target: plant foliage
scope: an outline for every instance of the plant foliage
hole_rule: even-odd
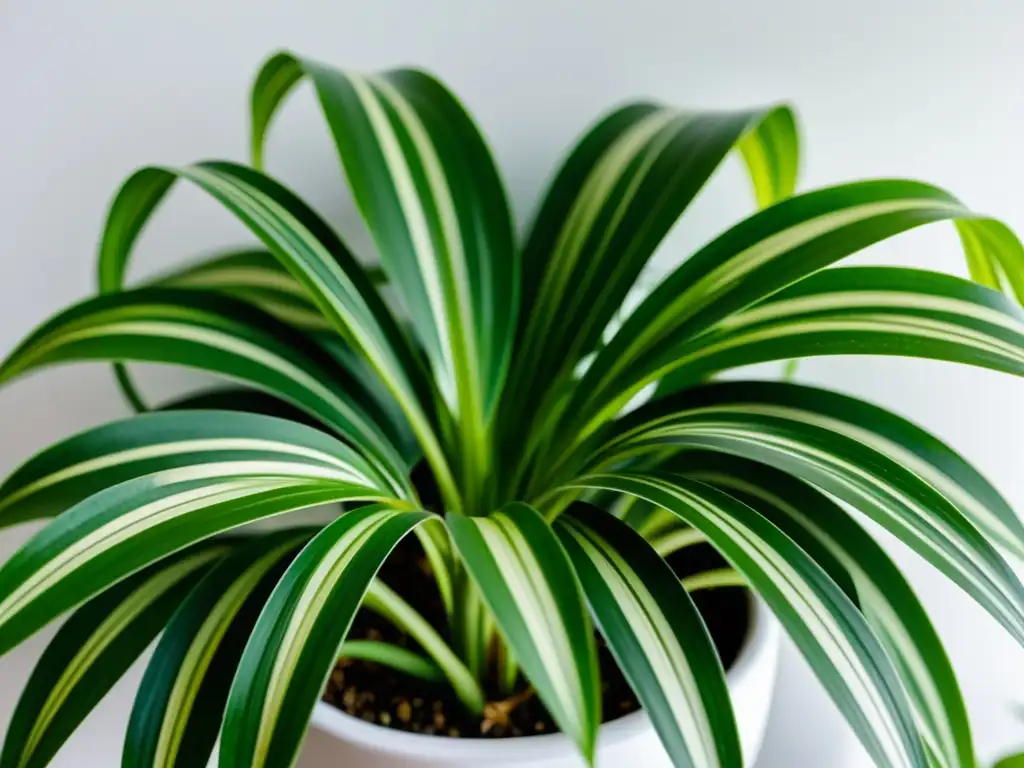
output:
[[[481,712],[488,693],[528,683],[591,763],[601,710],[594,628],[602,634],[678,768],[739,768],[743,761],[724,670],[687,588],[746,583],[773,609],[878,766],[960,768],[976,764],[966,713],[953,671],[924,610],[895,565],[840,502],[883,525],[962,587],[1017,639],[1024,642],[1024,589],[1003,557],[1024,555],[1024,527],[997,490],[950,447],[892,413],[849,397],[788,382],[716,382],[713,377],[741,366],[818,355],[904,355],[1024,374],[1024,249],[1007,226],[973,212],[944,190],[910,180],[863,181],[796,195],[799,150],[795,116],[787,106],[737,112],[692,112],[646,101],[619,107],[588,128],[557,171],[525,237],[519,239],[492,152],[467,111],[440,81],[417,69],[361,75],[281,52],[266,61],[252,87],[252,167],[223,162],[141,168],[126,181],[111,205],[99,252],[99,293],[43,322],[0,365],[0,383],[57,363],[108,360],[136,410],[149,410],[124,364],[155,361],[219,374],[235,384],[73,436],[30,459],[0,486],[0,527],[53,518],[0,569],[0,654],[74,610],[45,652],[17,707],[0,756],[0,768],[41,768],[146,646],[160,636],[135,701],[124,749],[124,766],[203,766],[217,747],[223,767],[286,768],[294,762],[315,704],[339,654],[374,660],[413,675],[447,680],[468,710]],[[265,140],[278,110],[300,81],[313,84],[345,178],[373,240],[379,267],[368,267],[315,211],[263,170]],[[125,280],[136,239],[178,181],[200,188],[249,229],[257,242],[132,288]],[[622,305],[660,243],[725,158],[735,149],[749,172],[759,210],[684,259],[628,314]],[[953,221],[975,282],[913,269],[833,266],[843,257],[923,224]],[[435,628],[376,574],[391,550],[411,533],[428,557],[449,621]],[[415,638],[423,653],[345,637],[360,605],[378,613]],[[732,567],[681,583],[663,558],[697,541],[711,543]],[[328,525],[257,534],[243,525],[323,503],[342,506]]]

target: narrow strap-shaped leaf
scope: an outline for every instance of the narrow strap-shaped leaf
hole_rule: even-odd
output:
[[[820,423],[812,410],[802,411],[796,406],[766,411],[759,392],[778,392],[777,386],[800,387],[793,385],[764,386],[760,381],[711,384],[643,407],[623,420],[622,438],[609,444],[606,456],[610,463],[635,452],[670,446],[712,449],[756,460],[802,478],[854,506],[884,526],[957,583],[1009,630],[1018,641],[1024,644],[1024,587],[997,550],[956,504],[915,472],[921,465],[920,457],[908,451],[887,455],[890,445],[867,429],[851,435],[838,418]],[[934,473],[940,485],[949,479]],[[823,397],[810,390],[809,400]],[[974,515],[977,504],[967,506]]]
[[[904,576],[881,547],[840,505],[801,481],[766,466],[727,455],[687,452],[676,463],[688,476],[720,488],[756,509],[811,555],[860,608],[896,666],[915,711],[918,728],[937,768],[969,768],[975,765],[974,748],[963,698],[951,665],[940,640],[925,611]]]
[[[230,461],[167,470],[128,481],[94,494],[62,514],[26,543],[0,569],[0,656],[64,612],[149,564],[191,544],[256,520],[315,505],[352,500],[387,500],[388,495],[375,488],[351,483],[345,473],[325,472],[321,467],[290,462]]]
[[[369,77],[341,71],[281,52],[270,59],[257,78],[252,95],[254,158],[260,160],[265,131],[275,110],[301,72],[312,79],[357,204],[374,239],[389,280],[401,294],[432,367],[440,392],[462,433],[461,459],[466,463],[463,485],[488,474],[489,442],[486,436],[494,406],[504,382],[515,330],[519,271],[508,203],[493,159],[477,127],[453,95],[438,81],[422,71],[399,70]],[[464,492],[475,504],[481,489],[464,486]]]
[[[792,193],[797,163],[795,124],[788,107],[737,112],[691,113],[649,104],[635,104],[621,108],[600,122],[583,140],[560,171],[540,209],[524,253],[525,281],[520,334],[509,390],[512,394],[507,413],[511,430],[522,430],[522,413],[545,396],[554,401],[559,397],[560,385],[585,355],[592,353],[655,249],[737,142],[745,148],[744,157],[755,163],[753,175],[759,198],[766,201]],[[535,376],[537,370],[547,371],[546,376]]]
[[[761,362],[807,356],[865,354],[928,358],[969,364],[1024,376],[1024,312],[997,292],[956,277],[920,270],[882,267],[844,267],[827,269],[801,281],[764,302],[723,320],[714,330],[676,347],[659,371],[659,391],[671,393],[720,371]]]
[[[200,292],[142,289],[89,299],[61,313],[37,329],[0,366],[0,384],[45,365],[82,360],[132,360],[183,365],[246,381],[276,394],[317,416],[364,451],[397,489],[405,490],[403,483],[404,463],[384,428],[388,422],[365,389],[337,368],[333,359],[305,337],[251,306]]]
[[[586,476],[573,483],[574,487],[603,488],[639,496],[671,511],[701,531],[759,593],[780,620],[877,765],[886,768],[927,768],[929,764],[914,722],[912,711],[893,664],[857,607],[817,564],[793,541],[753,509],[715,488],[681,477],[605,474]]]
[[[641,536],[619,519],[594,507],[578,504],[557,520],[556,529],[580,579],[594,617],[618,663],[654,725],[662,743],[677,768],[738,768],[743,765],[739,738],[722,664],[697,608],[669,566]]]
[[[50,446],[13,472],[0,486],[0,527],[32,519],[56,515],[95,493],[130,479],[173,468],[198,467],[220,462],[247,462],[256,470],[313,476],[318,471],[324,478],[346,478],[349,483],[387,488],[386,481],[363,458],[331,436],[309,426],[258,414],[221,411],[175,411],[147,414],[97,427]]]
[[[643,386],[656,379],[679,343],[693,338],[730,315],[856,251],[910,229],[933,221],[973,219],[977,216],[949,194],[923,183],[893,180],[854,183],[811,192],[785,200],[735,225],[682,263],[640,304],[587,370],[572,402],[565,406],[583,425],[611,417]]]
[[[446,683],[445,673],[435,662],[418,652],[412,651],[404,647],[380,641],[366,640],[345,641],[341,647],[340,658],[361,660],[378,664],[417,678],[429,683]]]
[[[220,765],[259,768],[289,768],[294,762],[315,704],[335,663],[352,620],[369,585],[383,561],[403,536],[430,517],[423,513],[401,512],[372,505],[347,513],[320,532],[298,556],[282,578],[261,615],[244,652],[230,692],[220,750]]]
[[[311,538],[312,530],[274,532],[243,545],[202,579],[174,616],[156,648],[140,685],[130,717],[121,768],[190,768],[207,765],[219,733],[230,686],[243,651],[263,607],[296,551]]]
[[[554,531],[535,509],[517,502],[487,517],[448,517],[449,530],[457,550],[519,664],[560,728],[574,740],[588,762],[593,763],[596,733],[600,720],[600,693],[594,637],[577,576]]]
[[[959,454],[932,434],[896,414],[859,399],[822,389],[781,382],[760,382],[756,384],[737,382],[698,391],[696,400],[686,399],[694,407],[720,405],[726,409],[735,404],[751,415],[774,415],[822,428],[850,438],[883,454],[914,474],[941,494],[990,540],[1020,557],[1024,557],[1024,524],[998,490]]]
[[[991,219],[960,220],[955,224],[963,245],[971,278],[977,282],[1003,292],[1012,297],[1019,303],[1024,303],[1024,247],[1011,229],[1001,222]]]
[[[101,291],[119,291],[133,246],[147,221],[176,179],[183,178],[209,194],[245,224],[300,283],[328,321],[354,349],[360,350],[405,412],[443,489],[455,501],[454,481],[435,430],[434,391],[418,357],[364,271],[342,241],[318,215],[289,190],[256,170],[224,162],[211,162],[180,168],[150,167],[139,170],[125,182],[111,206],[100,250],[99,272]]]
[[[324,331],[332,329],[300,282],[293,278],[272,253],[266,250],[249,248],[228,252],[158,277],[148,284],[161,287],[209,290],[226,294],[255,305],[284,322],[305,331]]]
[[[72,615],[57,633],[42,655],[22,693],[4,739],[0,768],[43,768],[82,722],[162,630],[174,612],[206,569],[229,550],[228,544],[201,546],[149,568],[98,595]]]
[[[602,119],[581,140],[558,173],[540,207],[524,251],[523,331],[548,347],[562,339],[582,355],[590,351],[655,248],[726,155],[739,142],[749,160],[758,198],[766,204],[786,197],[794,191],[798,160],[797,138],[792,113],[787,107],[732,113],[688,113],[653,104],[636,103],[622,107]],[[587,327],[579,329],[566,314],[569,309],[587,319]],[[557,360],[569,348],[557,343],[547,356]],[[554,317],[566,328],[551,328]],[[570,334],[580,331],[585,335],[575,340]]]

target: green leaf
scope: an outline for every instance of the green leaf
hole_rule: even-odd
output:
[[[979,366],[1024,376],[1024,312],[993,290],[954,277],[920,270],[878,267],[848,267],[828,269],[801,281],[764,302],[721,321],[714,330],[675,348],[659,385],[660,392],[674,392],[722,370],[768,361],[805,356],[866,354],[929,358]]]
[[[721,491],[686,478],[622,474],[594,474],[575,481],[573,487],[606,489],[636,495],[671,511],[702,532],[771,607],[878,766],[929,768],[914,722],[912,711],[892,663],[856,606],[831,579],[798,545],[753,509]]]
[[[511,504],[487,517],[448,516],[447,521],[455,547],[515,657],[559,727],[577,744],[587,761],[593,764],[596,732],[600,721],[600,692],[595,642],[578,579],[555,533],[536,510],[523,504]]]
[[[669,446],[710,449],[756,460],[801,478],[857,508],[888,529],[962,587],[1008,629],[1019,642],[1024,642],[1024,587],[987,538],[972,524],[972,517],[1009,524],[996,508],[979,511],[987,496],[964,505],[965,490],[955,492],[952,499],[945,496],[954,481],[941,466],[929,469],[926,458],[937,440],[910,450],[914,430],[893,415],[881,416],[876,410],[829,393],[792,384],[753,382],[732,382],[702,386],[643,407],[621,421],[619,437],[607,446],[601,464],[607,466],[628,455]],[[937,453],[939,460],[977,486],[977,477],[956,466],[951,453]],[[907,443],[892,442],[895,428],[907,430]],[[831,404],[825,414],[819,411],[822,402]],[[870,419],[867,423],[856,423],[854,416]]]
[[[1018,303],[1024,303],[1024,247],[1011,229],[993,218],[957,221],[956,226],[963,245],[971,278],[977,282],[1005,293],[1015,298]]]
[[[858,399],[821,389],[765,381],[754,386],[738,386],[717,391],[725,401],[742,399],[746,413],[779,416],[818,426],[873,448],[904,467],[941,494],[990,540],[1020,557],[1024,557],[1024,524],[998,490],[958,453],[927,431],[889,411]],[[714,403],[718,395],[712,393],[709,404]]]
[[[387,480],[375,472],[370,464],[335,438],[309,426],[257,414],[220,411],[177,411],[146,414],[94,428],[48,447],[12,473],[0,487],[0,527],[60,513],[93,494],[128,480],[175,468],[202,468],[216,463],[228,470],[231,462],[245,462],[257,473],[303,474],[310,477],[332,478],[370,487],[387,487]]]
[[[381,580],[377,579],[372,583],[363,600],[363,607],[379,615],[417,642],[430,657],[432,662],[445,676],[449,685],[460,700],[471,713],[481,714],[485,704],[485,697],[479,681],[433,625]],[[440,518],[435,516],[415,529],[422,544],[426,539],[422,532],[437,530],[447,545],[448,539],[447,532]],[[460,604],[460,612],[466,612],[465,606]]]
[[[278,395],[318,417],[354,443],[370,457],[396,490],[408,494],[403,460],[381,424],[388,424],[368,393],[336,366],[333,359],[301,335],[256,309],[223,297],[216,297],[199,292],[144,289],[92,298],[66,310],[32,332],[0,367],[0,384],[48,364],[87,360],[132,360],[183,365],[246,381]]]
[[[136,478],[96,493],[66,511],[31,539],[0,568],[0,656],[58,616],[134,572],[186,546],[253,521],[312,506],[343,501],[369,501],[390,500],[387,494],[370,486],[353,483],[351,470],[338,470],[330,475],[318,464],[254,461],[215,462],[171,469]]]
[[[531,422],[523,423],[523,413],[532,413],[539,401],[549,404],[537,413],[555,420],[562,410],[556,407],[564,384],[582,358],[594,350],[656,248],[732,148],[739,145],[750,166],[758,198],[767,204],[792,193],[797,171],[798,155],[794,119],[788,107],[738,112],[690,113],[652,104],[630,104],[608,115],[585,135],[556,176],[540,208],[524,250],[524,279],[520,326],[507,406],[507,430],[527,435]]]
[[[1024,753],[1021,754],[1005,757],[994,765],[993,768],[1024,768]]]
[[[436,663],[420,654],[403,647],[379,641],[365,640],[344,641],[338,658],[363,660],[388,667],[401,673],[415,677],[430,683],[445,683],[447,679],[445,673]]]
[[[743,764],[739,738],[722,665],[697,608],[669,566],[638,533],[612,515],[580,503],[558,519],[555,527],[580,579],[593,615],[618,663],[654,725],[662,743],[677,768],[740,768]]]
[[[213,197],[247,226],[303,287],[323,315],[353,349],[359,350],[401,406],[434,471],[442,490],[458,506],[454,481],[437,437],[434,405],[436,394],[416,353],[376,291],[365,271],[330,227],[316,213],[285,187],[251,168],[223,162],[209,162],[182,168],[150,167],[139,170],[125,182],[111,206],[100,250],[99,274],[102,291],[119,291],[132,249],[146,222],[177,178],[186,179]]]
[[[611,417],[645,386],[671,369],[678,345],[715,326],[720,321],[852,253],[900,233],[929,222],[978,218],[952,196],[930,185],[905,181],[867,181],[824,189],[787,199],[737,224],[687,259],[642,302],[588,368],[565,412],[577,415],[573,425],[562,424],[572,434],[577,423],[587,431]]]
[[[220,749],[220,764],[256,768],[288,768],[293,764],[314,707],[335,663],[352,620],[372,579],[392,548],[410,531],[430,516],[372,506],[349,512],[321,531],[298,556],[275,589],[259,619],[244,652],[230,693]]]
[[[912,704],[920,733],[937,768],[968,768],[975,765],[973,742],[962,695],[946,652],[925,611],[900,570],[877,543],[845,510],[825,495],[793,477],[760,464],[721,454],[685,452],[674,462],[687,476],[716,486],[757,510],[803,548],[857,604],[896,666]]]
[[[464,463],[463,492],[473,504],[483,490],[470,485],[489,474],[491,414],[505,380],[515,327],[519,270],[508,205],[499,175],[481,134],[456,98],[438,81],[422,71],[398,70],[371,76],[344,72],[282,52],[271,58],[257,78],[252,95],[254,161],[260,161],[265,132],[276,108],[302,73],[313,82],[357,204],[375,241],[385,272],[402,297],[431,364],[434,380],[462,436],[459,455]]]
[[[44,768],[75,730],[162,630],[176,609],[208,567],[229,550],[226,544],[200,547],[146,569],[97,596],[73,614],[56,634],[45,650],[23,691],[9,725],[0,758],[0,768]]]
[[[245,645],[268,598],[295,553],[312,536],[312,530],[290,530],[268,534],[241,546],[200,581],[172,619],[152,656],[136,696],[125,741],[122,768],[189,768],[207,765],[219,733],[229,690]]]
[[[321,313],[301,283],[293,278],[270,251],[250,248],[231,251],[158,277],[147,284],[158,287],[195,289],[219,292],[250,303],[289,325],[308,332],[333,330],[331,326]]]

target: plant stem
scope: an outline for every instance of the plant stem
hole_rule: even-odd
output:
[[[441,669],[459,698],[468,709],[475,714],[481,713],[484,705],[484,694],[476,679],[467,667],[423,616],[380,580],[375,579],[363,600],[363,606],[383,617],[415,639]]]

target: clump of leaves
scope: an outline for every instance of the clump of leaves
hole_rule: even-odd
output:
[[[364,642],[350,652],[424,676],[444,676],[467,708],[482,713],[490,682],[511,694],[522,674],[587,760],[594,759],[600,695],[592,624],[603,634],[677,766],[736,768],[742,757],[724,673],[694,603],[663,557],[698,540],[710,542],[744,580],[769,604],[879,766],[972,766],[972,739],[954,674],[925,612],[896,566],[839,501],[886,527],[968,592],[1019,640],[1024,640],[1024,590],[999,551],[1024,555],[1024,528],[998,492],[952,449],[902,418],[856,399],[792,383],[713,381],[720,372],[755,363],[817,355],[905,355],[1024,373],[1024,316],[1007,296],[1024,297],[1024,252],[1013,232],[926,183],[869,180],[795,195],[797,130],[788,107],[702,114],[644,102],[618,108],[587,130],[555,176],[524,240],[518,242],[499,173],[477,127],[455,97],[431,75],[408,69],[364,77],[280,52],[264,64],[252,93],[252,168],[225,162],[139,169],[122,187],[110,209],[99,254],[100,293],[41,324],[0,366],[3,383],[57,362],[110,360],[135,406],[146,407],[122,363],[144,361],[199,368],[243,383],[73,436],[31,459],[0,486],[0,526],[57,516],[0,569],[0,654],[76,607],[30,678],[4,742],[1,768],[43,766],[148,643],[161,636],[138,693],[125,744],[125,766],[204,766],[219,736],[221,766],[290,766],[356,610],[364,604],[416,638],[422,655]],[[319,214],[261,169],[265,135],[281,102],[302,79],[312,80],[356,203],[376,244],[382,271],[366,268]],[[248,227],[262,246],[209,260],[134,289],[124,279],[137,236],[178,179],[200,188]],[[746,161],[761,210],[691,254],[622,319],[619,310],[665,234],[733,148]],[[855,251],[925,223],[954,222],[976,283],[915,269],[832,266]],[[434,627],[374,575],[393,547],[412,532],[426,551],[447,612],[447,626]],[[258,535],[225,534],[254,521],[329,502],[346,507],[329,525]]]

